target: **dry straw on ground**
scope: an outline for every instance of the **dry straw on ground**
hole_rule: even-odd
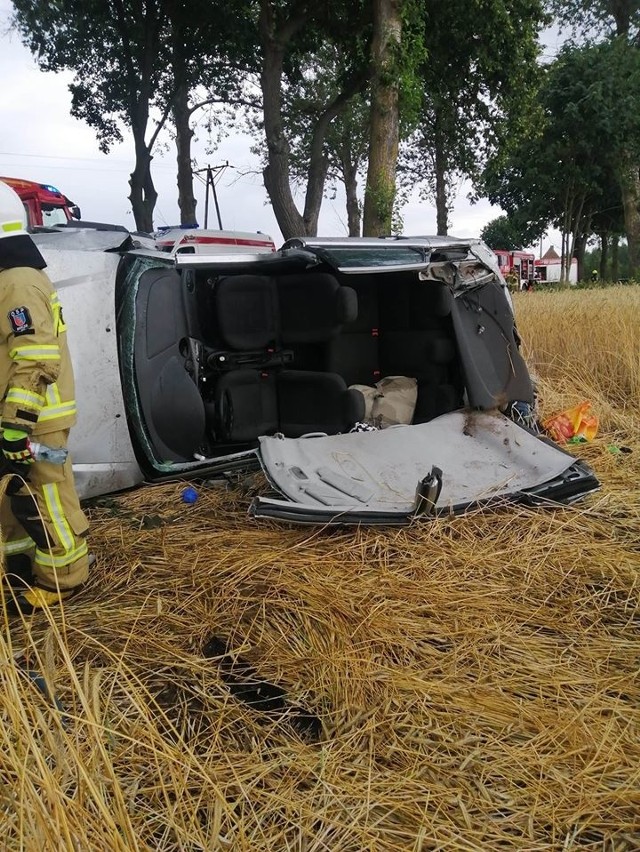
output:
[[[634,850],[640,848],[640,625],[638,568],[640,563],[639,289],[581,292],[523,295],[518,300],[521,331],[541,377],[545,414],[589,397],[603,416],[603,429],[592,445],[579,448],[603,480],[603,490],[576,507],[547,511],[509,507],[392,530],[291,529],[248,522],[245,514],[253,482],[230,490],[201,488],[197,503],[182,504],[179,483],[139,490],[92,509],[92,542],[100,564],[82,598],[50,616],[4,625],[0,674],[0,806],[5,847],[32,850],[331,850]],[[266,679],[286,688],[288,701],[317,715],[323,724],[320,741],[305,738],[288,713],[268,715],[238,699],[202,648],[213,634],[225,641]]]

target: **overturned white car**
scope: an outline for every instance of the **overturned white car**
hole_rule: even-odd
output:
[[[458,511],[498,500],[571,502],[599,486],[590,467],[507,416],[515,406],[521,411],[533,403],[532,383],[518,348],[511,301],[493,255],[481,241],[436,237],[384,239],[291,239],[279,252],[262,254],[179,254],[136,248],[129,236],[116,232],[75,229],[34,235],[63,303],[76,374],[79,421],[73,432],[71,448],[79,492],[84,498],[131,487],[145,480],[211,476],[260,466],[280,496],[255,499],[251,515],[311,523],[406,523],[416,516]],[[371,430],[371,404],[392,377],[400,377],[413,392],[404,424]]]

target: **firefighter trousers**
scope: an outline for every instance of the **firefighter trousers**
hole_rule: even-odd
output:
[[[12,565],[16,566],[16,575],[25,576],[24,567],[27,558],[37,585],[54,590],[75,588],[85,582],[88,576],[89,565],[86,535],[89,524],[80,506],[75,488],[71,460],[69,456],[63,466],[37,460],[26,467],[28,479],[15,494],[3,496],[0,505],[0,525],[6,572],[12,574]],[[33,438],[53,448],[67,447],[69,429]]]

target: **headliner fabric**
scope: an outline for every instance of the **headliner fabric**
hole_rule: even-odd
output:
[[[379,431],[311,438],[307,440],[260,438],[260,453],[263,466],[275,487],[291,501],[313,507],[328,506],[333,514],[348,510],[408,513],[415,509],[417,485],[435,465],[441,469],[443,486],[437,506],[442,510],[506,495],[516,495],[524,489],[533,488],[560,476],[576,462],[574,458],[554,445],[546,443],[500,414],[465,410],[448,413],[428,423],[410,426],[399,426]]]

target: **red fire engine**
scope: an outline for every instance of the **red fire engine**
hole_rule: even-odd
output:
[[[505,278],[513,272],[517,275],[520,282],[526,282],[534,279],[535,269],[535,257],[533,253],[521,251],[493,250],[497,257],[500,270]]]
[[[42,184],[27,180],[5,177],[0,177],[0,181],[4,182],[16,192],[22,201],[25,208],[29,227],[64,225],[72,218],[81,219],[80,209],[55,187],[47,184]]]

